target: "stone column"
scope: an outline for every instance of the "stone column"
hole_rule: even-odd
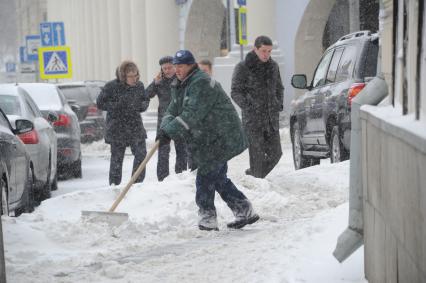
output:
[[[134,15],[137,13],[135,11],[131,11],[131,4],[132,0],[119,0],[120,25],[120,29],[121,39],[120,43],[121,47],[121,60],[128,59],[132,59],[132,44],[131,42],[133,34],[132,25],[132,15]],[[137,17],[141,17],[140,13]]]
[[[360,27],[360,23],[359,4],[359,0],[349,0],[349,25],[351,34],[353,32],[359,31]]]
[[[120,17],[119,2],[116,0],[107,0],[107,25],[108,39],[107,44],[109,47],[109,56],[110,60],[108,72],[108,76],[110,79],[115,78],[115,71],[121,60],[121,43],[120,24],[121,22]]]

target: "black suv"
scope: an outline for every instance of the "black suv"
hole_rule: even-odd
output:
[[[296,170],[321,163],[319,159],[330,157],[332,163],[348,159],[350,150],[350,132],[351,128],[350,113],[352,100],[376,74],[378,51],[378,34],[372,34],[368,31],[360,31],[342,37],[333,45],[326,50],[315,70],[312,82],[308,86],[306,75],[300,74],[292,76],[292,86],[299,89],[307,89],[306,93],[293,101],[290,116],[290,131],[293,148],[293,157]]]
[[[97,97],[100,93],[102,88],[105,83],[101,81],[86,81],[82,82],[78,82],[62,83],[57,85],[64,95],[70,105],[77,105],[78,110],[76,112],[79,122],[81,131],[81,142],[89,142],[103,138],[105,126],[105,120],[102,111],[97,108],[96,101]]]

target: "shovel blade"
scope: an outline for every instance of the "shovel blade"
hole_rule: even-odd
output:
[[[127,221],[129,217],[127,213],[114,212],[92,211],[82,211],[82,216],[83,220],[85,220],[89,222],[105,222],[110,225],[114,226],[118,226],[122,224]]]

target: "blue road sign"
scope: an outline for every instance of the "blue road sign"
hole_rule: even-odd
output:
[[[64,23],[62,22],[42,22],[44,23],[40,23],[40,30],[41,42],[42,46],[61,46],[65,45],[65,38]]]
[[[68,62],[67,55],[68,57],[66,50],[54,50],[50,51],[45,51],[43,54],[43,59],[44,67],[43,67],[45,75],[56,75],[67,74],[68,72]]]
[[[40,40],[40,36],[38,35],[30,35],[26,36],[26,43],[27,57],[27,61],[38,61],[38,49],[40,46],[41,45]]]
[[[27,51],[25,46],[20,46],[19,49],[20,59],[20,63],[24,63],[28,62],[27,55]]]
[[[13,62],[7,62],[6,65],[6,72],[9,73],[15,73],[16,71],[16,64]]]
[[[246,0],[238,0],[237,2],[239,6],[246,6]]]

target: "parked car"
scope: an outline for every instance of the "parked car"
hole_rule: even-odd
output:
[[[81,131],[81,138],[82,142],[90,142],[96,140],[102,139],[104,135],[105,125],[105,120],[102,111],[97,108],[96,101],[97,97],[101,91],[102,81],[86,81],[84,82],[62,83],[57,86],[62,92],[70,104],[75,104],[79,106],[79,110],[77,114],[79,120]]]
[[[33,172],[30,165],[31,161],[28,153],[24,144],[19,137],[19,135],[25,135],[33,130],[33,125],[31,121],[23,119],[18,119],[15,121],[16,127],[13,129],[7,117],[0,107],[0,179],[1,215],[10,215],[10,212],[14,212],[16,216],[24,212],[30,212],[34,210],[33,187]]]
[[[16,84],[2,84],[0,87],[0,106],[8,118],[13,128],[15,126],[16,120],[24,118],[30,121],[34,124],[34,129],[27,133],[18,136],[26,146],[27,150],[30,155],[35,182],[35,197],[38,202],[51,197],[51,190],[57,190],[57,138],[54,129],[46,119],[42,115],[39,109],[33,100],[26,91]],[[57,117],[51,113],[50,119],[56,121]]]
[[[80,178],[82,177],[81,160],[80,128],[77,116],[74,111],[78,112],[78,106],[70,106],[61,92],[56,85],[45,83],[21,83],[20,86],[25,89],[40,109],[45,119],[49,120],[49,114],[53,112],[57,115],[58,120],[53,122],[53,127],[57,136],[57,159],[58,157],[57,164],[59,173],[67,176]]]
[[[352,100],[376,74],[378,51],[378,34],[372,34],[368,31],[361,31],[344,36],[326,50],[315,70],[312,80],[308,86],[306,75],[300,74],[292,76],[292,84],[295,88],[308,90],[304,94],[293,101],[290,116],[290,131],[293,148],[293,156],[295,168],[298,169],[318,164],[320,163],[320,159],[330,157],[332,162],[338,162],[349,158],[350,150],[350,132],[351,128],[350,113]]]

